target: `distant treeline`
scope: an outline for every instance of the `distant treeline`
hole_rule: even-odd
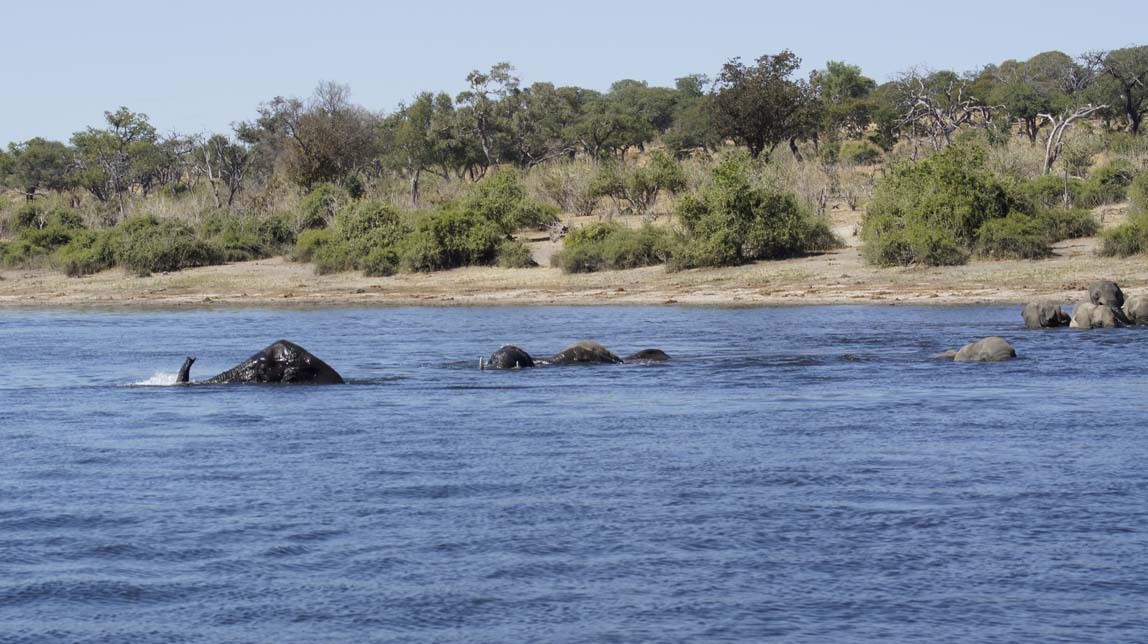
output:
[[[406,180],[411,203],[418,204],[424,174],[475,179],[501,163],[526,168],[554,159],[579,155],[620,158],[659,139],[671,153],[679,157],[729,141],[746,147],[754,158],[786,144],[796,155],[800,141],[865,140],[888,151],[901,139],[916,138],[940,150],[960,128],[979,127],[1006,132],[1018,127],[1030,140],[1047,142],[1046,170],[1053,166],[1065,128],[1083,117],[1100,121],[1104,127],[1138,134],[1148,106],[1148,45],[1072,57],[1054,50],[1023,61],[1010,60],[971,72],[911,70],[880,86],[854,65],[836,61],[802,79],[796,75],[801,60],[790,51],[763,56],[750,64],[731,59],[712,79],[700,73],[681,77],[674,87],[652,87],[638,80],[619,80],[606,93],[539,82],[525,86],[506,62],[467,75],[468,89],[454,97],[426,91],[387,113],[353,104],[347,86],[323,82],[309,99],[275,97],[259,107],[256,119],[239,122],[231,133],[159,135],[146,116],[124,107],[105,114],[105,123],[75,133],[68,143],[37,138],[13,144],[0,154],[0,183],[32,195],[46,191],[84,190],[124,215],[124,194],[207,182],[218,207],[236,207],[240,194],[275,181],[276,175],[306,190],[321,183],[338,183],[354,193],[385,174]]]
[[[678,194],[674,229],[632,229],[609,224],[575,233],[554,261],[570,272],[666,263],[675,268],[733,264],[830,248],[837,243],[821,220],[828,198],[875,200],[864,229],[867,257],[875,263],[953,263],[975,252],[988,256],[1042,256],[1053,238],[1092,231],[1081,213],[1048,213],[1050,207],[1107,203],[1124,198],[1142,164],[1117,158],[1091,177],[1092,154],[1066,154],[1069,129],[1080,125],[1129,149],[1143,150],[1141,125],[1148,108],[1148,45],[1072,56],[1053,51],[968,72],[909,70],[880,86],[854,65],[835,61],[800,78],[800,59],[790,51],[726,63],[715,76],[683,75],[672,88],[621,79],[604,92],[539,82],[524,86],[507,63],[467,75],[468,89],[455,96],[427,91],[385,113],[354,104],[347,86],[322,82],[309,99],[274,97],[229,133],[159,134],[146,115],[122,107],[64,142],[35,138],[0,149],[0,187],[17,196],[0,219],[0,259],[7,266],[46,262],[78,275],[117,265],[142,273],[286,252],[325,271],[358,269],[377,274],[478,264],[530,265],[530,254],[510,236],[518,228],[550,225],[560,211],[589,215],[607,197],[619,213],[651,214],[659,194]],[[970,137],[991,148],[1024,139],[1040,175],[1062,166],[1073,178],[1001,177],[982,148],[965,146],[928,164],[924,161]],[[891,158],[903,159],[887,173],[863,172],[846,177],[833,168]],[[763,179],[781,154],[794,164],[788,182]],[[1119,248],[1148,249],[1147,220]],[[713,155],[729,145],[744,148],[740,155]],[[953,212],[976,207],[974,218]]]

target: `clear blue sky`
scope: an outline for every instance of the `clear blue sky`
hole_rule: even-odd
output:
[[[4,75],[0,100],[0,146],[38,136],[63,140],[89,125],[102,125],[102,113],[122,105],[147,114],[161,132],[229,131],[232,122],[253,118],[258,104],[277,95],[307,97],[321,79],[350,84],[354,101],[374,110],[388,110],[422,90],[461,91],[468,71],[510,61],[524,83],[543,81],[601,89],[620,78],[635,78],[663,86],[688,73],[715,74],[725,60],[737,56],[748,60],[789,47],[803,59],[805,73],[834,59],[856,64],[880,83],[914,64],[963,71],[1011,58],[1023,59],[1054,48],[1074,56],[1091,49],[1110,49],[1148,42],[1148,4],[1143,0],[1115,0],[1098,4],[969,0],[945,3],[878,0],[874,2],[733,2],[725,0],[638,2],[587,0],[567,3],[427,0],[397,3],[346,0],[294,1],[1,0],[0,69]]]

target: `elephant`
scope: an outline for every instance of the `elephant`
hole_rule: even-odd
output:
[[[1072,319],[1063,311],[1059,305],[1049,301],[1029,302],[1023,309],[1022,316],[1027,327],[1032,329],[1068,326]]]
[[[1074,307],[1070,328],[1081,329],[1112,328],[1127,326],[1130,322],[1121,309],[1113,305],[1099,304],[1086,302],[1078,304]]]
[[[1130,323],[1138,325],[1148,325],[1148,296],[1140,295],[1132,295],[1126,299],[1123,310]]]
[[[995,362],[1009,360],[1017,357],[1015,350],[1005,339],[998,336],[990,336],[964,346],[958,350],[949,350],[933,358],[940,360],[951,360],[957,362]]]
[[[286,340],[279,340],[253,355],[244,362],[205,381],[196,381],[194,384],[271,383],[296,384],[344,384],[344,379],[330,366],[300,346]],[[177,377],[177,384],[192,384],[189,378],[190,368],[197,358],[188,356],[183,364]]]
[[[664,362],[670,360],[670,356],[660,349],[646,349],[630,355],[623,359],[615,354],[599,343],[591,341],[580,341],[567,347],[552,357],[535,359],[523,349],[513,345],[505,345],[493,353],[485,363],[481,363],[482,368],[499,369],[525,368],[548,364],[560,365],[581,364],[613,364],[643,362]]]
[[[1090,302],[1095,305],[1105,305],[1119,308],[1123,306],[1125,302],[1124,295],[1119,286],[1113,281],[1102,280],[1089,284],[1088,290]]]

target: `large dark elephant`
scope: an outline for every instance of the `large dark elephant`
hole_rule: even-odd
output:
[[[613,364],[643,362],[663,362],[669,360],[670,356],[660,349],[646,349],[622,358],[618,356],[599,343],[591,341],[580,341],[567,347],[552,357],[535,359],[523,349],[513,345],[505,345],[492,354],[483,366],[490,369],[509,369],[533,367],[542,364],[566,365],[575,364]]]
[[[300,346],[286,340],[280,340],[260,351],[236,366],[205,381],[196,381],[197,384],[270,383],[295,384],[344,384],[344,380],[332,367]],[[188,356],[177,375],[177,383],[190,383],[189,376],[190,368],[197,358]]]

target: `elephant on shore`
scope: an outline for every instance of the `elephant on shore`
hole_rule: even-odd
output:
[[[1005,339],[998,336],[990,336],[975,342],[967,344],[958,350],[950,350],[933,357],[939,360],[951,360],[957,362],[997,362],[1012,359],[1017,357],[1015,350]]]
[[[548,364],[559,365],[584,364],[614,364],[644,362],[662,362],[670,360],[670,356],[660,349],[646,349],[622,358],[612,352],[601,344],[591,341],[580,341],[569,346],[551,357],[535,359],[523,349],[513,345],[506,345],[498,349],[482,364],[482,368],[495,369],[504,369],[525,368]]]
[[[1060,327],[1070,325],[1071,317],[1065,313],[1059,305],[1049,301],[1029,302],[1022,311],[1022,316],[1027,327],[1031,329]]]
[[[203,381],[190,381],[190,368],[197,358],[188,356],[177,374],[177,384],[188,384],[282,383],[287,384],[344,384],[344,380],[333,368],[300,346],[286,340],[280,340],[270,345],[234,367]]]

